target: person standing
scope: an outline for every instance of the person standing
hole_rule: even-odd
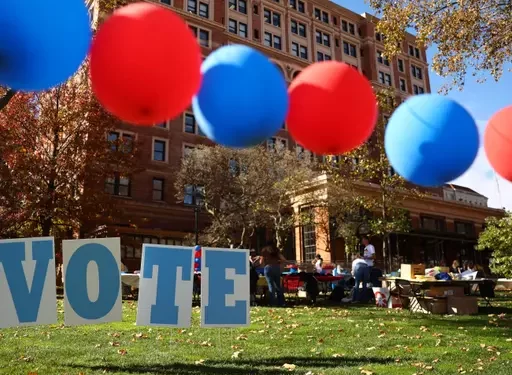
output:
[[[323,270],[322,265],[323,267],[323,259],[320,254],[317,254],[315,258],[315,260],[313,260],[313,263],[315,268],[315,272],[319,274],[322,274]]]
[[[374,265],[375,254],[375,250],[374,246],[370,243],[369,239],[367,236],[363,236],[362,241],[362,243],[364,247],[363,258],[366,263],[370,268],[370,272],[372,270],[371,269]]]
[[[354,290],[352,296],[352,303],[359,302],[360,297],[359,296],[359,286],[362,281],[363,285],[362,290],[362,295],[366,297],[367,284],[369,281],[370,276],[369,271],[370,268],[367,263],[366,260],[361,258],[360,255],[356,255],[356,256],[352,264],[352,273],[355,279],[355,283]]]
[[[269,301],[271,306],[284,306],[284,295],[281,283],[281,263],[287,260],[276,247],[271,242],[261,250],[260,261],[264,268],[264,275],[268,284],[269,294]]]

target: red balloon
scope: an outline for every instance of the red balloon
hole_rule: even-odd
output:
[[[199,90],[201,82],[200,68],[202,61],[200,48],[194,35],[187,24],[178,15],[167,9],[150,3],[135,3],[116,10],[108,20],[100,26],[92,45],[90,55],[90,73],[92,88],[98,99],[106,109],[124,121],[135,124],[148,126],[174,118],[182,112],[190,105],[192,98]]]
[[[333,155],[345,153],[363,144],[371,135],[375,127],[378,113],[377,100],[370,83],[359,71],[344,63],[333,61],[313,63],[302,71],[289,87],[290,104],[287,122],[288,128],[295,141],[304,147],[315,153]]]
[[[486,127],[484,135],[484,148],[489,162],[494,169],[500,176],[509,181],[512,181],[512,106],[508,106],[495,113],[490,119]]]

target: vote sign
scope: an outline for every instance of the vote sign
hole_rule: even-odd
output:
[[[122,320],[120,238],[102,238],[104,239],[63,240],[64,317],[66,325],[95,324]],[[54,238],[34,238],[0,240],[0,328],[34,325],[53,324],[57,322]],[[191,322],[194,273],[194,248],[188,247],[144,244],[140,277],[137,325],[172,327],[189,327]],[[203,248],[202,252],[201,299],[201,327],[237,327],[250,325],[249,264],[249,250],[209,248]]]

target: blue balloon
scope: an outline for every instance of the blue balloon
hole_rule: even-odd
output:
[[[410,182],[427,187],[439,186],[451,181],[462,175],[473,163],[477,155],[479,147],[479,133],[475,121],[465,108],[453,100],[442,96],[430,94],[412,96],[399,106],[392,115],[387,125],[385,133],[385,150],[390,163],[397,173]]]
[[[198,251],[201,250],[201,246],[197,245],[195,245],[194,250],[194,251]]]
[[[199,264],[200,262],[200,258],[197,258],[197,256],[194,260],[195,263]]]
[[[87,55],[91,41],[91,22],[84,0],[0,0],[0,84],[17,90],[28,91],[38,91],[48,89],[65,81],[77,71]]]
[[[259,144],[275,134],[282,126],[285,121],[288,109],[288,101],[287,85],[283,74],[267,57],[258,51],[247,46],[239,45],[227,45],[210,54],[202,65],[203,82],[200,91],[193,99],[193,110],[197,121],[201,129],[208,138],[222,145],[235,148],[251,147]]]

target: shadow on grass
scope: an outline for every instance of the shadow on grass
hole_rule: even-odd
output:
[[[228,374],[233,375],[260,374],[264,375],[289,374],[289,370],[282,368],[285,363],[292,364],[301,369],[312,369],[346,367],[359,367],[371,364],[392,364],[396,360],[392,358],[364,357],[351,357],[331,358],[313,357],[288,356],[284,357],[255,359],[241,359],[230,362],[228,361],[208,360],[203,364],[199,365],[182,363],[160,364],[149,364],[139,365],[135,364],[123,366],[110,364],[89,366],[69,365],[71,367],[82,370],[87,369],[94,371],[121,372],[125,373],[138,374],[150,373],[155,374],[166,374],[171,373],[187,375],[204,374]]]

